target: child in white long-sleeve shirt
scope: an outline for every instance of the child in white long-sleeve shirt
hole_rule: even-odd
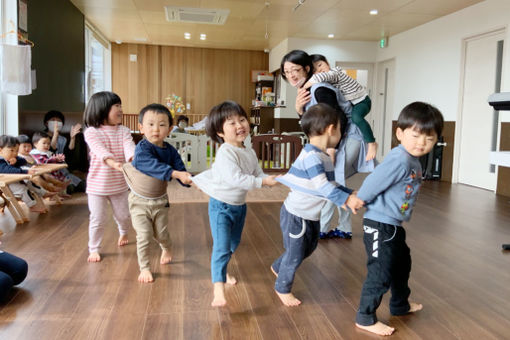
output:
[[[193,182],[203,191],[210,196],[209,207],[209,214],[210,224],[213,240],[213,248],[211,262],[212,281],[214,285],[214,296],[211,306],[223,306],[227,304],[224,293],[224,283],[233,284],[237,282],[235,278],[227,274],[227,267],[233,253],[239,245],[246,215],[246,195],[249,190],[261,187],[265,185],[271,186],[276,184],[275,176],[265,176],[260,167],[254,150],[244,146],[244,140],[248,137],[250,130],[249,120],[245,111],[239,104],[231,101],[226,101],[212,108],[207,120],[206,127],[207,134],[215,142],[222,143],[216,154],[215,161],[210,169],[192,178]]]

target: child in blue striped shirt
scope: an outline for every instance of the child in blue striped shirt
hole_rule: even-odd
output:
[[[364,202],[358,198],[353,191],[336,183],[334,176],[334,165],[326,152],[326,148],[334,148],[339,142],[341,138],[339,117],[335,110],[326,104],[318,104],[311,107],[301,118],[301,125],[304,132],[309,137],[310,143],[305,146],[287,174],[275,179],[292,189],[281,208],[280,217],[280,223],[285,251],[272,265],[271,269],[276,276],[275,290],[285,306],[298,306],[301,302],[291,292],[292,285],[296,271],[302,261],[314,251],[318,243],[320,227],[320,213],[325,203],[329,200],[345,209],[350,208],[354,214],[362,207]]]

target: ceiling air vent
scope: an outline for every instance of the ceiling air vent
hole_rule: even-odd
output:
[[[194,8],[177,7],[165,6],[166,17],[167,21],[172,22],[198,23],[203,24],[210,24],[223,25],[225,22],[230,12],[230,9],[216,9]]]

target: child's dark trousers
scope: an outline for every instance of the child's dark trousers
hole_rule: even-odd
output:
[[[364,242],[367,255],[367,276],[362,288],[360,304],[356,317],[356,323],[365,326],[373,325],[377,322],[376,311],[380,304],[384,293],[391,289],[390,309],[391,315],[400,315],[405,314],[409,311],[410,307],[408,300],[410,293],[408,282],[411,266],[410,250],[405,241],[406,235],[403,227],[378,222],[367,219],[363,219],[364,233]]]

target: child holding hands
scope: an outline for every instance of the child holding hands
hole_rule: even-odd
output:
[[[442,132],[443,118],[439,110],[428,104],[421,102],[415,102],[406,106],[398,116],[396,135],[401,144],[391,150],[384,160],[364,181],[357,196],[365,202],[367,210],[364,215],[363,223],[364,233],[364,242],[367,255],[367,276],[362,289],[359,308],[356,317],[356,327],[381,335],[391,335],[395,329],[377,320],[376,311],[380,304],[384,293],[391,288],[390,311],[392,315],[402,315],[422,309],[423,305],[407,301],[410,294],[408,283],[411,266],[410,250],[405,241],[406,233],[402,226],[403,222],[409,220],[415,203],[422,178],[422,171],[419,158],[432,150]]]
[[[128,243],[127,233],[131,223],[128,205],[128,188],[122,172],[122,163],[132,161],[135,147],[129,128],[122,126],[122,112],[121,99],[115,93],[104,91],[93,94],[86,107],[84,114],[84,123],[87,128],[83,134],[90,150],[90,166],[87,178],[87,184],[88,204],[90,213],[89,232],[89,253],[88,262],[97,262],[101,260],[99,250],[104,232],[104,226],[107,221],[107,207],[109,202],[112,207],[113,213],[120,234],[117,245],[122,246]]]
[[[213,248],[211,262],[212,281],[214,285],[214,296],[211,306],[222,306],[226,305],[224,290],[224,283],[236,284],[237,280],[227,273],[227,267],[233,253],[239,245],[246,215],[246,195],[249,190],[261,187],[265,185],[271,186],[276,184],[275,176],[267,176],[263,173],[254,150],[243,145],[250,132],[248,116],[240,105],[231,101],[226,101],[212,108],[206,123],[206,133],[212,140],[222,144],[216,153],[215,161],[210,169],[192,178],[193,182],[203,191],[210,196],[209,207],[209,216],[211,231],[213,239]]]
[[[335,110],[327,104],[316,104],[308,109],[301,118],[301,125],[304,132],[309,138],[310,142],[306,144],[287,174],[276,180],[292,189],[281,207],[280,218],[280,225],[282,232],[285,251],[271,266],[271,270],[277,277],[275,285],[275,291],[285,306],[298,306],[302,302],[291,293],[292,286],[297,269],[304,259],[312,254],[318,243],[320,227],[320,213],[328,199],[345,210],[348,206],[354,213],[363,206],[363,201],[357,198],[353,191],[336,183],[334,175],[334,166],[326,150],[335,147],[341,139],[341,129],[339,117]]]
[[[174,178],[187,187],[191,182],[191,175],[186,170],[181,158],[176,149],[163,140],[169,135],[173,120],[170,112],[165,106],[158,104],[150,104],[143,108],[139,115],[139,129],[145,138],[136,145],[133,162],[124,164],[123,169],[126,180],[131,190],[128,198],[133,227],[137,235],[137,252],[140,271],[138,282],[147,283],[154,281],[150,268],[149,257],[149,244],[152,238],[156,239],[162,250],[160,264],[168,264],[171,260],[171,242],[168,230],[168,212],[169,204],[167,194],[167,182]]]

